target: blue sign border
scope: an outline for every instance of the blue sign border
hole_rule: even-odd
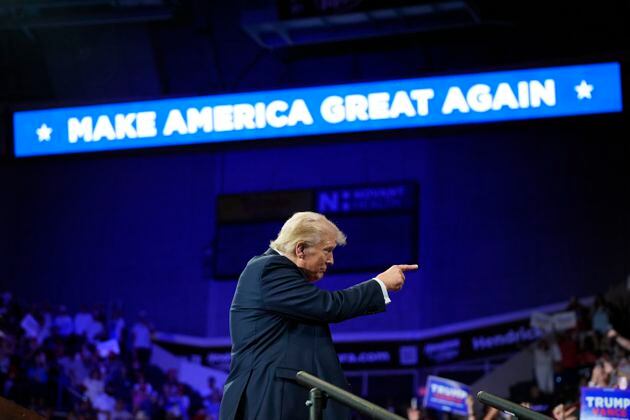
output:
[[[581,387],[580,391],[580,420],[625,420],[630,419],[630,391],[610,388],[603,388]]]
[[[14,140],[14,155],[18,157],[95,152],[227,142],[245,140],[286,138],[300,136],[478,123],[618,112],[623,111],[619,63],[592,64],[458,75],[245,93],[47,109],[15,112],[13,116]]]

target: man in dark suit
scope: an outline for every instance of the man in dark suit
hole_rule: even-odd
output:
[[[346,390],[348,386],[334,348],[328,324],[363,315],[383,312],[389,300],[388,291],[400,291],[405,281],[404,271],[417,269],[417,265],[394,265],[375,278],[344,290],[332,292],[320,289],[313,284],[322,278],[328,266],[334,264],[333,251],[337,245],[345,245],[345,235],[323,215],[310,212],[301,212],[293,215],[283,226],[278,236],[263,255],[252,258],[240,276],[230,310],[230,326],[232,342],[232,358],[230,372],[225,385],[220,416],[220,420],[239,419],[308,419],[308,410],[305,404],[309,391],[295,382],[295,374],[302,369]],[[332,420],[347,419],[350,413],[348,409],[335,401],[329,400],[323,416]]]

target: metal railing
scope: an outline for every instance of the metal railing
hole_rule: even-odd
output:
[[[309,398],[306,404],[309,408],[310,420],[322,420],[326,402],[328,398],[335,400],[344,405],[376,420],[404,420],[404,418],[388,411],[379,406],[304,371],[299,371],[296,375],[296,379],[299,384],[306,387],[310,387]],[[484,391],[480,391],[477,395],[477,399],[482,403],[498,409],[519,419],[530,420],[554,420],[549,417],[527,408]]]
[[[296,379],[298,383],[306,387],[310,387],[309,400],[305,403],[309,408],[310,416],[310,420],[321,420],[323,417],[323,412],[328,398],[332,399],[355,410],[360,413],[377,420],[404,420],[404,418],[390,412],[379,406],[357,396],[349,392],[304,371],[299,371],[296,375]]]
[[[525,407],[484,391],[479,391],[476,398],[483,404],[496,408],[506,413],[519,419],[532,420],[554,420],[549,417]]]

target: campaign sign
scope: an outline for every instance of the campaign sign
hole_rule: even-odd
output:
[[[581,387],[581,401],[580,420],[625,420],[630,419],[630,391],[626,390],[603,388],[595,388]]]
[[[552,320],[555,331],[564,331],[576,328],[577,324],[577,315],[575,311],[567,311],[563,312],[557,313],[553,315]]]
[[[505,121],[616,112],[622,111],[620,68],[618,62],[493,72],[268,91],[63,108],[20,111],[13,114],[14,152],[16,157],[107,151],[138,148],[176,146],[258,139],[269,139],[405,128]]]
[[[533,312],[530,317],[530,326],[541,330],[548,333],[553,331],[553,325],[552,316],[541,312]]]
[[[426,384],[426,393],[423,402],[423,406],[427,408],[431,408],[442,411],[464,416],[468,416],[467,403],[467,399],[470,394],[469,387],[461,383],[451,380],[434,376],[428,376]]]

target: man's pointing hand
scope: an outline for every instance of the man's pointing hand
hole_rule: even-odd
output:
[[[383,282],[388,291],[396,291],[401,290],[403,286],[405,281],[405,272],[412,270],[418,270],[418,264],[400,264],[398,265],[394,265],[392,266],[384,272],[379,274],[377,278]]]

